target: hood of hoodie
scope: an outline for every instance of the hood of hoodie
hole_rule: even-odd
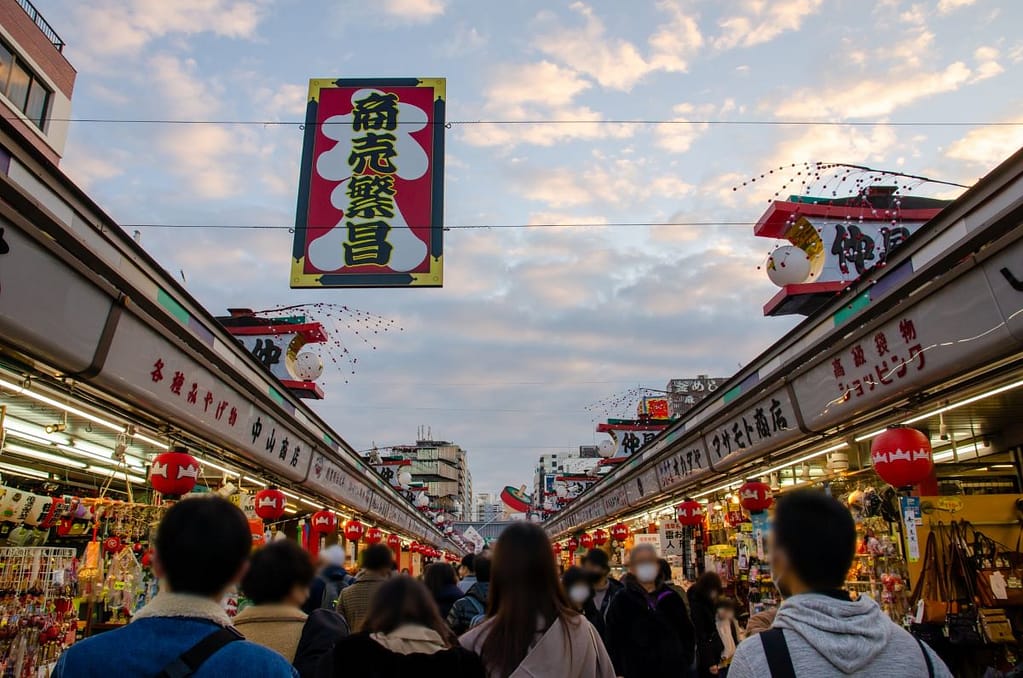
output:
[[[447,648],[442,637],[434,630],[419,625],[404,625],[389,633],[374,633],[369,637],[390,651],[405,655],[416,653],[423,654],[433,654]]]
[[[860,596],[857,600],[846,601],[820,594],[807,593],[795,596],[784,601],[777,613],[773,626],[795,633],[824,658],[844,674],[854,673],[869,665],[887,646],[894,626],[874,600],[866,596]]]

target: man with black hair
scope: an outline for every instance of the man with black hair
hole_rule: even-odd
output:
[[[783,495],[777,503],[770,540],[770,558],[773,577],[777,587],[789,594],[779,609],[771,629],[745,641],[737,649],[728,672],[729,678],[751,678],[791,676],[910,676],[952,678],[949,670],[933,651],[891,620],[870,597],[862,596],[854,598],[842,588],[854,558],[856,543],[856,528],[849,510],[836,500],[819,491],[802,490]]]
[[[60,657],[52,675],[56,678],[108,678],[118,676],[190,675],[197,678],[231,675],[264,678],[297,678],[298,674],[280,654],[243,639],[235,629],[220,602],[229,589],[240,580],[245,571],[252,544],[251,533],[245,516],[236,506],[218,496],[181,500],[167,511],[156,532],[154,569],[161,582],[160,592],[148,605],[138,611],[128,626],[77,642]]]
[[[475,569],[475,581],[466,594],[453,604],[447,618],[448,624],[456,635],[461,635],[469,630],[485,616],[488,601],[491,566],[491,560],[477,555],[473,562]]]
[[[392,549],[384,544],[375,544],[366,548],[362,553],[362,568],[354,582],[343,590],[338,601],[337,611],[342,614],[353,632],[358,632],[369,613],[370,602],[380,585],[392,576],[394,568],[394,555]]]
[[[477,582],[474,563],[475,557],[473,554],[467,554],[461,558],[458,568],[458,574],[460,578],[458,585],[463,594],[467,593],[472,586]]]
[[[598,631],[602,639],[606,639],[606,615],[611,603],[620,591],[624,590],[624,585],[610,577],[611,568],[608,554],[602,549],[594,548],[589,551],[583,559],[582,566],[589,576],[594,588],[594,595],[588,603],[584,611],[588,619]]]

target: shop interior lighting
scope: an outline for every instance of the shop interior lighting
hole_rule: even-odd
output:
[[[45,432],[47,435],[51,435],[55,433],[61,433],[65,432],[67,427],[65,423],[57,423],[49,424],[44,427]]]
[[[50,474],[32,469],[5,463],[0,463],[0,472],[6,472],[27,477],[42,479],[50,479]]]
[[[986,446],[981,443],[975,443],[969,445],[961,446],[953,450],[944,451],[933,455],[932,460],[937,463],[953,459],[957,453],[960,457],[963,455],[975,454],[981,449]]]
[[[123,469],[112,469],[100,466],[89,465],[86,470],[96,474],[108,477],[114,477],[114,479],[124,479],[125,477],[134,484],[139,485],[146,485],[146,479],[130,474],[126,474]]]
[[[162,450],[170,449],[170,445],[165,442],[161,442],[139,433],[135,433],[132,437],[135,441],[139,441]]]
[[[9,432],[14,432],[23,434],[31,437],[31,439],[43,441],[47,444],[60,443],[66,444],[70,442],[70,437],[63,434],[46,434],[45,429],[41,426],[14,418],[8,415],[4,420],[4,428]]]
[[[315,502],[301,495],[293,493],[289,491],[281,489],[281,492],[287,496],[297,501],[305,504],[311,507],[315,508],[319,508],[321,504]]]
[[[201,465],[210,467],[228,475],[241,476],[240,472],[220,465],[205,458],[199,460]]]
[[[297,509],[288,506],[284,508],[284,513],[288,515],[293,515],[297,513]]]
[[[822,455],[828,454],[849,446],[847,443],[843,442],[824,449],[784,463],[766,470],[760,475],[768,475],[810,460]]]
[[[83,469],[87,468],[88,464],[62,456],[53,454],[16,444],[7,443],[4,449],[18,455],[52,463],[61,466],[66,466],[74,468]]]
[[[993,463],[992,468],[999,469],[1013,469],[1016,467],[1012,464],[994,464]]]
[[[86,457],[114,466],[118,465],[118,461],[113,458],[113,450],[102,451],[105,450],[101,446],[97,452],[94,446],[84,446],[80,442],[76,442],[72,445],[67,445],[57,444],[57,448],[80,457]],[[125,460],[126,464],[133,469],[140,470],[144,469],[145,465],[143,461],[137,458],[126,455]]]
[[[240,477],[247,482],[258,486],[264,488],[268,487],[268,484],[260,480],[253,478],[249,476],[244,476],[244,475]]]
[[[904,426],[919,422],[944,413],[979,401],[1023,386],[1023,379],[977,395],[956,403],[947,405],[927,413],[919,415],[901,422]],[[885,432],[887,428],[854,438],[855,442],[862,442],[873,438]]]

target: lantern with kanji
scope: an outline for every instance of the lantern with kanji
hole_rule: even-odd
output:
[[[901,488],[918,484],[929,477],[933,469],[932,447],[927,436],[916,429],[905,427],[895,427],[887,430],[874,438],[871,445],[871,458],[874,469],[884,481],[897,488]]]
[[[381,542],[383,535],[382,531],[376,527],[371,527],[366,531],[365,540],[367,544],[373,545]]]
[[[696,526],[702,524],[704,517],[704,513],[702,505],[698,502],[692,499],[688,499],[680,503],[676,508],[677,521],[684,526]]]
[[[560,542],[555,542],[552,546],[553,551],[555,556],[559,556],[562,552],[563,548]]]
[[[256,493],[253,500],[254,510],[257,516],[264,520],[273,521],[277,520],[284,516],[287,499],[283,492],[276,488],[267,488]]]
[[[191,491],[196,484],[200,468],[198,461],[193,457],[182,447],[176,447],[171,451],[162,453],[154,457],[150,471],[150,482],[155,490],[166,497],[171,498],[179,497]]]
[[[773,503],[773,496],[770,487],[765,483],[758,481],[747,481],[739,490],[739,495],[741,504],[748,512],[755,513],[766,511]]]
[[[413,541],[409,547],[409,552],[413,554],[418,554],[421,550],[421,545],[417,542]]]
[[[398,549],[401,545],[401,540],[399,536],[395,534],[391,534],[387,536],[386,542],[389,547],[393,549]]]
[[[344,528],[344,534],[346,539],[350,541],[357,542],[362,538],[365,530],[364,525],[359,521],[354,519],[347,522]]]
[[[594,543],[592,535],[588,533],[583,533],[579,538],[579,542],[583,549],[588,550],[593,548]]]
[[[611,536],[615,541],[622,542],[626,541],[628,539],[630,532],[628,527],[623,523],[616,523],[611,529]]]
[[[334,532],[337,527],[337,518],[334,512],[327,510],[321,510],[312,515],[310,521],[310,528],[315,533],[322,534]]]
[[[573,553],[577,551],[580,545],[579,540],[573,537],[568,540],[567,544],[568,552]]]
[[[608,534],[605,530],[599,529],[593,532],[593,543],[599,547],[604,546],[607,542],[609,538]]]

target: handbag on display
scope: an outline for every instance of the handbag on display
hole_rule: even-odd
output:
[[[1020,539],[1023,535],[1023,525],[1014,551],[978,531],[973,529],[973,564],[975,571],[976,591],[980,602],[986,607],[1023,605],[1023,556],[1020,552]],[[973,528],[966,523],[964,527]]]
[[[974,590],[969,548],[965,541],[959,524],[953,522],[950,526],[949,549],[946,561],[946,568],[949,597],[946,619],[949,642],[954,645],[971,646],[984,644]]]
[[[912,608],[916,610],[914,619],[916,624],[944,624],[947,612],[947,596],[942,575],[942,569],[939,559],[936,535],[933,530],[929,533],[926,543],[921,573],[911,594],[910,601]]]
[[[985,641],[992,644],[1014,644],[1016,639],[1013,633],[1012,627],[1003,609],[989,609],[983,608],[979,610],[981,626]]]

